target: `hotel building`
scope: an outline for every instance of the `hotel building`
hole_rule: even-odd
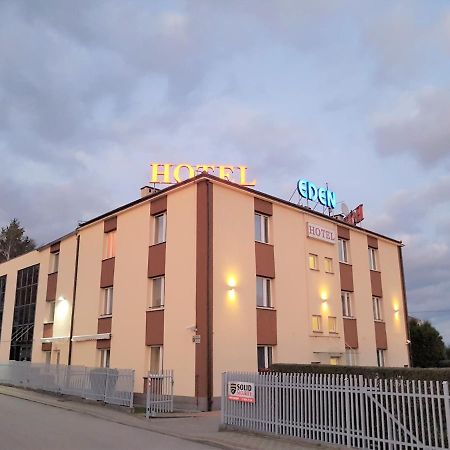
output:
[[[225,371],[255,371],[269,366],[272,362],[295,363],[405,366],[409,364],[407,317],[401,250],[401,242],[269,195],[204,173],[161,190],[143,188],[139,199],[79,225],[75,231],[36,250],[0,265],[0,361],[25,360],[42,363],[131,368],[135,370],[135,392],[143,393],[145,374],[163,369],[174,369],[176,399],[204,409],[210,409],[221,395],[221,373]]]

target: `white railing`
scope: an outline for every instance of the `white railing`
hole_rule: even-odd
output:
[[[224,429],[240,429],[255,432],[270,433],[356,448],[397,450],[404,449],[427,449],[442,450],[450,448],[450,395],[447,381],[428,381],[393,379],[367,379],[362,376],[330,374],[236,373],[223,373],[222,411],[221,424]],[[231,400],[237,383],[250,383],[248,390],[254,385],[254,400],[248,401]]]
[[[134,375],[134,370],[102,368],[90,368],[82,366],[51,365],[27,362],[10,361],[6,363],[0,363],[0,384],[16,386],[47,391],[57,393],[78,396],[86,399],[99,400],[109,404],[133,407]]]
[[[174,381],[173,370],[165,370],[159,373],[148,373],[146,385],[146,419],[159,413],[164,413],[173,412],[173,389]]]

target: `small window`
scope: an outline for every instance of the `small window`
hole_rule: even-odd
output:
[[[59,252],[55,252],[50,254],[50,260],[49,273],[54,273],[58,272],[59,268]]]
[[[46,365],[50,365],[51,363],[51,351],[44,351],[44,360]]]
[[[385,365],[385,350],[381,349],[377,349],[377,363],[378,367],[384,367]]]
[[[115,230],[104,234],[104,243],[103,260],[112,258],[116,256],[116,232]]]
[[[258,370],[262,370],[267,369],[272,365],[272,347],[270,346],[258,346],[257,349]]]
[[[257,276],[256,279],[257,304],[257,307],[268,307],[268,308],[272,307],[271,292],[271,279]]]
[[[100,350],[100,366],[103,368],[109,368],[110,366],[110,349],[102,349],[104,350]]]
[[[346,348],[345,353],[346,365],[351,366],[357,366],[358,364],[358,360],[357,356],[358,356],[356,349]]]
[[[309,254],[309,268],[313,270],[318,270],[318,256],[314,254]]]
[[[340,363],[340,357],[337,357],[334,356],[330,357],[330,359],[329,364],[332,365],[339,365]]]
[[[151,308],[160,308],[164,306],[165,294],[165,277],[159,277],[151,279],[152,285],[152,291]]]
[[[48,323],[52,323],[54,322],[55,312],[55,301],[49,301],[51,302],[47,302],[47,304],[46,309],[47,309],[46,313],[46,317],[45,322]]]
[[[328,317],[328,325],[329,333],[337,333],[337,318],[335,317]]]
[[[112,314],[113,302],[113,287],[109,287],[102,290],[103,297],[102,312],[101,310],[102,315],[110,315]]]
[[[151,374],[158,374],[162,372],[163,368],[163,359],[162,357],[163,351],[161,346],[154,346],[150,347],[150,363],[149,370]]]
[[[341,292],[342,312],[344,317],[353,317],[353,313],[352,302],[351,294],[352,293],[343,291]]]
[[[269,217],[258,213],[255,213],[255,240],[259,242],[266,243],[270,242],[269,241],[268,233],[269,223]]]
[[[379,297],[372,297],[373,305],[374,320],[381,321],[383,320],[382,305],[382,299]]]
[[[157,244],[166,242],[166,213],[162,213],[155,216],[155,234],[154,243]]]
[[[313,315],[312,318],[312,331],[315,332],[322,332],[322,317],[319,315]]]
[[[331,258],[325,257],[324,262],[325,268],[325,272],[328,273],[333,273],[333,259]]]
[[[347,240],[343,239],[338,239],[339,255],[339,261],[344,263],[348,263],[349,261],[348,248],[348,244]]]
[[[368,249],[369,265],[370,270],[376,271],[378,270],[377,259],[377,250],[373,248],[369,247]]]

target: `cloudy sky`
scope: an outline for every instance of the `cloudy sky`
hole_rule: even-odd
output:
[[[421,1],[229,0],[162,1],[130,0],[104,1],[0,0],[0,155],[3,169],[0,178],[0,225],[6,225],[12,217],[18,217],[30,235],[41,244],[71,230],[81,221],[136,198],[140,187],[148,182],[150,161],[215,162],[247,164],[258,181],[258,189],[288,199],[301,176],[320,184],[326,182],[351,207],[364,202],[366,219],[364,226],[403,240],[410,313],[432,321],[450,344],[450,3],[446,0]]]

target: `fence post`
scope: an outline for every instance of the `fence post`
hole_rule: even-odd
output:
[[[147,383],[146,390],[146,419],[149,419],[150,417],[150,373],[148,373],[147,376],[147,380],[146,385]]]
[[[226,372],[222,372],[222,396],[220,410],[221,408],[221,416],[220,425],[224,427],[225,421],[224,422],[225,415],[225,410],[224,412],[225,406],[225,398],[227,389],[226,376]]]
[[[107,403],[107,394],[108,390],[109,376],[109,370],[110,369],[106,368],[106,374],[104,396],[104,403]]]
[[[346,376],[344,380],[344,388],[345,406],[345,410],[344,415],[345,413],[346,427],[345,433],[346,439],[346,445],[347,447],[351,447],[351,435],[350,437],[351,429],[351,420],[350,413],[351,415],[350,404],[349,381],[348,376]]]
[[[446,423],[447,435],[447,446],[450,447],[450,399],[448,382],[444,380],[443,385],[444,398],[445,410]]]

